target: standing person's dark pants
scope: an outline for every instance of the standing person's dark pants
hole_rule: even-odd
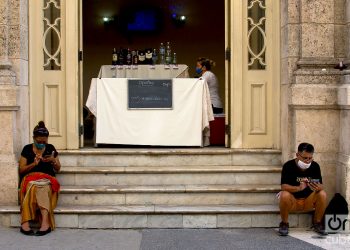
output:
[[[214,114],[218,114],[223,113],[223,108],[219,108],[215,107],[212,105],[213,112]]]

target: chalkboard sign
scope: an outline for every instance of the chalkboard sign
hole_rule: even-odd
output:
[[[153,79],[128,79],[128,109],[172,109],[172,80],[170,79],[157,80]]]

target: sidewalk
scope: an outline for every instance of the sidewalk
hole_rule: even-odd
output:
[[[35,249],[42,250],[53,249],[76,250],[81,249],[88,250],[92,249],[117,250],[214,250],[247,249],[281,249],[285,250],[292,249],[350,249],[350,236],[346,235],[342,235],[342,241],[339,235],[331,235],[324,239],[317,238],[315,233],[304,229],[292,229],[290,235],[286,237],[279,237],[275,229],[256,229],[252,228],[246,229],[151,229],[129,230],[93,230],[71,229],[58,229],[48,235],[41,237],[21,235],[17,228],[0,228],[0,249],[8,250],[27,249]]]

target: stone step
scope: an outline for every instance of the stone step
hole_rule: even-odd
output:
[[[119,174],[124,173],[141,174],[174,173],[270,173],[272,172],[277,173],[281,173],[281,166],[248,166],[250,165],[242,166],[237,165],[231,166],[223,166],[219,165],[205,166],[171,166],[164,165],[160,166],[121,166],[117,167],[111,166],[95,166],[91,167],[81,166],[76,167],[72,166],[62,166],[60,173],[67,174],[73,173],[76,174]]]
[[[151,147],[147,148],[85,148],[77,150],[64,150],[60,151],[60,159],[63,166],[82,166],[86,167],[103,166],[165,166],[206,166],[219,165],[223,166],[244,165],[256,165],[265,166],[267,165],[276,166],[281,164],[281,152],[277,150],[235,149],[207,147],[209,148],[158,148]]]
[[[57,227],[66,228],[99,228],[103,229],[108,228],[236,228],[259,227],[277,227],[280,221],[278,205],[231,205],[173,206],[156,205],[134,206],[128,206],[120,205],[118,206],[58,206],[55,210],[55,218]],[[19,206],[0,206],[0,225],[5,226],[19,227],[20,223]],[[298,213],[289,215],[290,227],[309,227],[311,222],[311,215],[308,213]]]
[[[280,189],[280,185],[173,185],[153,186],[115,185],[113,186],[62,186],[60,196],[58,203],[61,205],[146,205],[150,204],[155,205],[196,205],[211,204],[215,205],[232,204],[273,204],[277,202],[275,196]]]
[[[280,184],[280,178],[281,166],[156,166],[108,167],[63,167],[57,177],[62,185],[169,185],[212,184],[230,185],[239,184]]]
[[[149,185],[145,186],[139,185],[140,186],[130,185],[121,185],[91,186],[86,185],[82,186],[62,186],[60,193],[63,194],[68,194],[83,193],[87,194],[100,193],[163,193],[161,192],[170,193],[216,193],[220,192],[237,193],[254,193],[275,192],[280,190],[280,185],[158,185]]]

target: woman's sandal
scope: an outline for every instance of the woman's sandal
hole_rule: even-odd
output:
[[[51,232],[51,228],[49,227],[47,230],[43,231],[38,230],[35,234],[37,236],[43,236]]]
[[[30,229],[29,231],[24,230],[21,226],[20,231],[21,233],[25,235],[30,236],[34,235],[34,231]]]

